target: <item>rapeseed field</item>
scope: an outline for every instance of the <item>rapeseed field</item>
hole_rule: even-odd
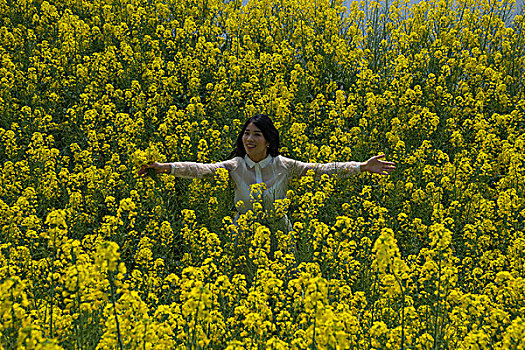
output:
[[[511,18],[515,5],[509,0],[430,0],[411,5],[405,1],[343,3],[339,0],[253,0],[244,5],[238,0],[0,0],[0,349],[525,349],[525,26],[523,14]],[[277,202],[274,214],[257,205],[234,222],[233,190],[226,170],[209,179],[183,179],[167,175],[139,177],[136,171],[148,161],[218,162],[228,158],[244,120],[258,112],[270,115],[280,132],[283,156],[310,162],[364,160],[381,152],[398,167],[390,176],[363,174],[348,178],[310,174],[292,181],[286,199]],[[294,230],[284,232],[265,225],[267,216],[288,214]],[[254,202],[262,189],[253,186]]]

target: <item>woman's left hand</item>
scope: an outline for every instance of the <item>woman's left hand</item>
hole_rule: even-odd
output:
[[[384,153],[382,155],[378,155],[371,158],[367,161],[361,164],[360,168],[362,172],[367,171],[373,173],[377,173],[383,175],[387,175],[395,170],[394,162],[386,162],[379,159],[385,157]]]

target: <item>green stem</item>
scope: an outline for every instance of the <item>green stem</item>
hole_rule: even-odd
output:
[[[109,271],[108,272],[108,279],[110,283],[110,287],[112,303],[116,325],[117,331],[117,338],[120,350],[123,350],[123,344],[122,344],[120,328],[116,307],[115,294],[115,287],[113,277],[113,272]]]
[[[439,258],[438,271],[437,292],[437,304],[435,314],[434,335],[434,340],[433,349],[437,349],[439,348],[438,333],[438,322],[441,304],[440,301],[440,288],[441,270],[441,266],[442,256],[441,252]]]
[[[197,305],[197,309],[195,315],[195,322],[192,333],[191,345],[190,349],[194,349],[193,348],[197,349],[196,338],[196,328],[198,319],[198,315],[200,304],[202,299],[202,295],[204,290],[204,287],[201,287],[199,298]]]
[[[393,274],[393,275],[396,281],[399,285],[402,293],[401,310],[401,345],[400,350],[404,350],[405,332],[405,322],[404,324],[405,318],[404,312],[405,302],[405,294],[406,290],[401,283],[401,282],[398,276],[394,273]]]
[[[316,334],[316,329],[317,311],[317,303],[315,303],[314,318],[313,336],[312,349],[317,349],[315,336]]]

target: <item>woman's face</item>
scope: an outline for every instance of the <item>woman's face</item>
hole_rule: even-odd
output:
[[[247,154],[253,162],[258,162],[266,158],[267,154],[267,147],[269,146],[269,142],[265,138],[261,130],[253,123],[249,123],[242,137],[243,144]]]

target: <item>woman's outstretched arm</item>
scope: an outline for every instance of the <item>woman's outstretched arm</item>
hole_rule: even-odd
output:
[[[142,166],[138,173],[139,176],[144,176],[148,174],[148,169],[153,169],[156,174],[165,173],[184,178],[201,178],[214,175],[218,168],[224,168],[230,171],[237,165],[236,159],[231,159],[229,160],[217,163],[208,163],[186,162],[177,162],[167,163],[153,162],[146,165]]]
[[[364,162],[357,162],[353,161],[349,162],[314,163],[307,163],[283,157],[283,161],[286,165],[286,167],[292,170],[293,175],[298,176],[305,176],[308,170],[313,170],[317,175],[326,174],[335,174],[345,176],[349,176],[363,172],[377,173],[383,175],[387,175],[395,170],[395,166],[393,162],[389,162],[381,160],[386,155],[382,154],[373,157]]]

